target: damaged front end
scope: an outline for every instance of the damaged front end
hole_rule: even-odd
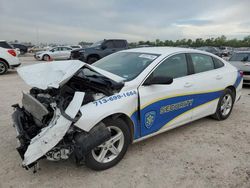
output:
[[[73,125],[83,114],[81,114],[80,109],[83,105],[101,98],[110,95],[119,90],[123,87],[123,83],[116,82],[100,74],[89,67],[79,64],[77,69],[76,69],[69,74],[60,70],[60,76],[52,79],[58,83],[47,81],[47,87],[44,83],[39,89],[38,81],[28,85],[33,86],[29,93],[23,93],[22,104],[21,108],[18,104],[12,106],[16,109],[12,115],[14,126],[17,132],[17,137],[19,144],[17,150],[23,160],[23,167],[28,169],[35,165],[39,159],[45,158],[49,160],[55,161],[67,159],[73,154],[75,157],[77,163],[81,163],[83,161],[86,154],[99,145],[111,138],[110,131],[106,128],[105,124],[101,122],[94,127],[88,133]],[[22,75],[28,72],[26,67],[23,67],[26,69],[19,72],[19,73],[23,79]],[[41,73],[43,70],[35,70]],[[30,69],[34,71],[34,66]],[[67,78],[64,76],[68,74]],[[61,84],[62,79],[64,83]],[[30,83],[28,80],[26,83]],[[64,64],[63,66],[67,68]]]

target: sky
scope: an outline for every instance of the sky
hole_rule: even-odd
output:
[[[134,42],[142,40],[148,40],[152,41],[157,39],[164,40],[175,40],[185,38],[189,38],[193,39],[200,38],[209,38],[224,35],[228,38],[236,38],[241,39],[250,34],[250,15],[249,10],[250,4],[250,0],[166,0],[0,0],[0,40],[17,40],[22,42],[45,43],[62,43],[75,44],[81,41],[93,42],[104,39],[113,38],[121,38],[126,39],[130,42]]]

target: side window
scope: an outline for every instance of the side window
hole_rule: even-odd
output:
[[[53,49],[54,52],[59,51],[61,50],[59,49],[61,48],[57,47]]]
[[[170,57],[160,64],[153,73],[153,76],[166,76],[174,78],[182,77],[188,75],[188,70],[186,58],[185,54],[177,54],[179,55],[175,55],[171,57]]]
[[[115,40],[114,42],[113,40],[115,48],[124,48],[125,46],[125,42],[121,40]]]
[[[62,51],[67,51],[72,50],[70,48],[66,47],[62,47]]]
[[[105,42],[105,44],[107,47],[108,48],[114,48],[114,46],[113,41],[109,41]]]
[[[224,63],[218,59],[213,57],[214,65],[214,66],[216,69],[224,66]]]
[[[196,54],[190,54],[193,64],[194,68],[194,72],[197,73],[203,72],[207,71],[212,70],[214,69],[214,65],[212,57],[207,55],[202,54],[198,54],[198,53]]]

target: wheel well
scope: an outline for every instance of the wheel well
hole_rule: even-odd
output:
[[[227,89],[229,89],[233,92],[234,98],[235,101],[236,94],[236,90],[234,86],[228,86]]]
[[[89,59],[89,58],[93,57],[97,57],[95,58],[100,59],[100,56],[97,54],[90,54],[87,58],[87,62]]]
[[[114,120],[118,118],[120,118],[125,122],[128,127],[130,131],[131,138],[130,139],[131,143],[132,143],[134,136],[134,124],[130,118],[125,114],[119,113],[115,114],[113,114],[105,118],[103,121],[105,121],[105,119],[110,118]]]
[[[43,57],[45,56],[49,56],[50,57],[48,54],[44,54]]]
[[[5,59],[0,58],[0,61],[2,61],[6,63],[8,68],[10,68],[9,64],[8,63]]]

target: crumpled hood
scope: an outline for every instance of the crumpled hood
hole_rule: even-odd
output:
[[[27,84],[32,87],[36,87],[41,89],[54,88],[59,88],[60,86],[65,84],[78,70],[84,66],[86,66],[104,76],[116,82],[121,82],[124,80],[123,78],[106,71],[87,64],[81,61],[77,60],[70,60],[66,61],[56,61],[48,63],[41,63],[33,65],[25,66],[17,69],[17,71],[19,75],[26,83]]]

